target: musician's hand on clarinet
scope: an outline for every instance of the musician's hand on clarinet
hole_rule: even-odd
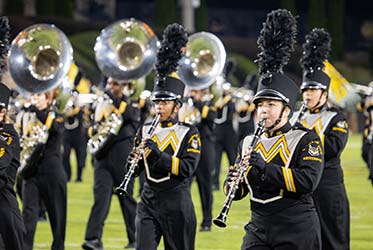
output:
[[[245,153],[241,160],[241,165],[245,166],[249,165],[250,155],[250,151],[248,148],[245,152]]]
[[[230,188],[235,182],[238,177],[239,173],[238,174],[238,169],[233,166],[230,166],[229,169],[228,174],[226,180],[227,183]]]
[[[157,143],[151,139],[147,139],[146,141],[145,139],[145,147],[146,147],[154,152],[154,154],[158,157],[160,157],[161,153],[160,149],[158,147]]]
[[[266,164],[265,160],[261,157],[261,155],[256,152],[252,152],[250,155],[249,160],[249,165],[254,167],[261,171],[263,171],[266,165]]]
[[[131,165],[133,163],[138,156],[138,152],[134,151],[130,152],[130,153],[128,157],[128,161]]]

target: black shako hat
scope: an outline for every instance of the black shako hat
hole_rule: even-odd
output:
[[[268,74],[260,77],[259,82],[258,88],[253,100],[255,105],[261,99],[272,99],[281,101],[285,102],[292,110],[294,108],[299,95],[299,87],[295,82],[285,75],[278,73],[268,73]]]
[[[282,101],[292,109],[294,109],[299,93],[299,88],[290,78],[283,74],[283,67],[288,63],[291,54],[294,50],[294,45],[296,42],[297,27],[295,19],[289,11],[284,9],[279,9],[269,13],[264,24],[257,42],[260,50],[257,61],[259,68],[259,81],[257,91],[253,99],[253,103],[257,104],[260,99],[272,99]]]
[[[303,79],[301,87],[302,91],[306,89],[321,89],[325,91],[329,90],[330,83],[330,79],[328,75],[323,71],[324,65],[324,61],[327,60],[330,50],[331,42],[331,38],[328,32],[323,29],[315,28],[306,36],[306,40],[303,46],[303,53],[302,57],[300,61],[303,69]]]
[[[9,48],[10,29],[8,17],[2,16],[0,18],[0,81],[5,70],[6,64],[6,59]],[[7,86],[0,82],[0,105],[3,107],[7,108],[9,101],[9,97],[11,93],[11,92]]]
[[[167,26],[163,33],[163,37],[160,48],[157,54],[156,71],[157,75],[155,79],[154,89],[152,96],[152,101],[163,100],[175,100],[181,102],[184,93],[185,85],[176,75],[178,64],[183,55],[182,48],[185,47],[188,40],[187,35],[183,27],[179,24],[175,23]]]
[[[2,83],[0,83],[0,107],[5,108],[7,108],[9,102],[9,98],[11,93],[10,89],[5,85]]]
[[[184,94],[185,84],[179,79],[175,77],[169,76],[167,76],[162,82],[158,80],[154,86],[154,88],[152,98],[153,101],[160,100],[173,100],[182,99]]]

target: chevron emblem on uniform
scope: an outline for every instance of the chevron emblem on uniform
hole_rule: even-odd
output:
[[[279,154],[284,164],[286,163],[290,156],[290,151],[288,147],[288,144],[286,140],[285,136],[282,135],[271,147],[267,152],[266,148],[260,141],[255,148],[255,151],[260,153],[266,162],[270,162],[277,154]]]
[[[309,126],[306,121],[307,120],[303,120],[301,123],[307,128],[311,129],[315,129],[315,130],[317,134],[321,140],[322,141],[322,145],[324,145],[324,134],[322,134],[323,128],[323,126],[321,118],[319,117],[318,119],[311,124]]]

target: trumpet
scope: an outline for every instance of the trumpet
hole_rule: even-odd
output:
[[[120,195],[127,195],[127,189],[130,182],[137,167],[139,162],[142,158],[145,152],[145,149],[142,142],[152,137],[153,134],[160,121],[161,114],[157,114],[154,118],[146,134],[143,138],[141,143],[130,153],[126,163],[128,170],[120,186],[115,189],[115,192],[119,194]],[[136,155],[134,159],[131,159],[130,155],[134,155],[132,154]]]
[[[243,165],[242,160],[241,160],[238,165],[238,175],[236,179],[232,185],[230,187],[223,205],[223,207],[217,218],[214,219],[213,222],[216,226],[225,228],[226,226],[226,219],[237,190],[238,190],[240,183],[244,178],[244,176],[249,166],[250,165],[244,164]],[[265,120],[265,119],[258,121],[258,125],[256,130],[254,134],[254,136],[248,149],[248,154],[250,154],[258,142],[262,133],[264,132]]]

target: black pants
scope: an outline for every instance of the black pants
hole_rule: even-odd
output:
[[[40,209],[40,198],[44,202],[48,215],[52,231],[53,238],[52,249],[55,250],[60,250],[64,249],[64,245],[66,228],[67,198],[67,187],[66,182],[67,182],[65,173],[61,164],[59,168],[54,167],[53,172],[43,174],[39,174],[27,180],[23,180],[23,186],[22,190],[23,194],[23,217],[26,229],[26,232],[24,249],[29,250],[33,249],[34,237]]]
[[[217,136],[217,138],[215,146],[215,167],[213,172],[212,183],[215,187],[220,188],[219,175],[220,177],[221,161],[223,152],[226,152],[228,157],[229,163],[231,165],[233,165],[236,157],[236,151],[238,146],[237,137],[237,136],[232,126],[228,126],[223,129],[218,129],[216,130]]]
[[[362,148],[362,154],[361,154],[363,159],[367,165],[368,167],[369,161],[369,149],[372,144],[368,143],[369,142],[365,139],[363,139]]]
[[[215,154],[215,146],[213,142],[206,138],[202,138],[201,141],[202,146],[201,151],[201,155],[199,163],[195,173],[196,178],[199,190],[202,208],[203,219],[201,225],[202,226],[211,226],[212,216],[212,206],[213,200],[211,182],[212,177],[211,173],[214,166],[213,161]]]
[[[120,144],[120,147],[111,151],[107,157],[98,161],[94,161],[94,202],[86,228],[85,239],[88,240],[97,239],[101,240],[103,232],[103,226],[109,211],[114,188],[119,186],[124,176],[124,159],[121,163],[117,158],[127,158],[118,156],[117,152],[123,155],[128,155],[132,146],[131,140],[127,140]],[[127,235],[129,243],[135,242],[135,220],[137,203],[133,196],[133,179],[128,188],[129,194],[124,196],[117,195],[126,227]],[[117,164],[113,164],[113,162],[117,162]]]
[[[321,245],[320,226],[317,214],[315,208],[308,205],[298,204],[276,214],[267,216],[261,216],[252,211],[252,219],[245,227],[246,234],[245,234],[241,248],[243,250],[308,250],[321,250]]]
[[[76,154],[77,160],[77,175],[76,180],[81,180],[83,168],[85,167],[85,163],[87,152],[87,140],[85,135],[77,135],[77,133],[70,133],[69,131],[65,131],[64,138],[63,162],[64,169],[65,169],[68,180],[68,182],[71,178],[71,168],[70,159],[71,149],[74,149]]]
[[[10,190],[10,188],[5,187],[1,187],[0,190],[0,249],[11,250],[23,250],[23,240],[25,232],[26,232],[22,216],[18,207],[18,203],[14,191]]]
[[[160,192],[155,192],[145,183],[141,201],[138,205],[136,217],[136,250],[156,250],[162,236],[164,241],[165,250],[194,250],[194,246],[196,230],[196,218],[190,192],[189,183],[184,183],[175,188]]]
[[[313,195],[316,207],[320,220],[322,240],[322,249],[329,250],[343,250],[350,249],[350,214],[349,203],[343,181],[342,170],[340,166],[336,168],[325,168],[320,182]]]

